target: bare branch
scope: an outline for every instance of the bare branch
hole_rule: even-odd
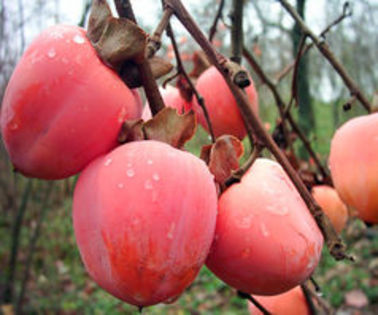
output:
[[[297,23],[301,29],[304,35],[310,37],[319,50],[332,66],[340,76],[349,90],[351,94],[356,96],[356,97],[369,113],[371,112],[371,104],[361,91],[355,82],[348,74],[344,68],[329,48],[328,44],[323,41],[317,37],[305,23],[298,14],[291,4],[290,4],[285,0],[278,0],[281,4],[287,11]]]

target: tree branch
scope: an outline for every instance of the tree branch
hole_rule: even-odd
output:
[[[244,91],[234,84],[225,66],[228,62],[226,58],[219,53],[215,51],[211,44],[206,38],[185,8],[180,0],[166,0],[166,5],[172,8],[176,16],[187,29],[196,41],[200,44],[207,56],[210,62],[218,69],[225,79],[235,98],[242,116],[246,124],[248,130],[252,129],[257,140],[267,147],[285,170],[300,194],[316,221],[319,227],[322,232],[331,254],[337,259],[349,258],[345,252],[345,246],[333,227],[328,218],[324,214],[320,207],[315,201],[298,175],[280,149],[265,129],[263,124],[257,116],[252,110],[247,96]]]
[[[345,84],[348,88],[352,96],[355,95],[362,105],[370,113],[371,111],[371,104],[361,91],[353,79],[349,76],[347,72],[329,48],[328,44],[323,41],[317,37],[305,23],[301,18],[293,7],[293,6],[288,3],[287,0],[278,0],[281,4],[292,17],[296,22],[301,29],[304,35],[310,37],[319,50],[328,61],[340,76]]]
[[[204,113],[205,118],[209,131],[212,143],[215,143],[215,136],[213,130],[213,129],[209,115],[203,98],[195,87],[192,81],[186,71],[182,63],[178,49],[177,43],[171,26],[169,22],[168,24],[167,31],[167,35],[170,37],[176,58],[177,68],[178,73],[182,74],[183,75],[191,90],[194,94],[196,98],[198,103],[202,109]]]
[[[243,0],[232,0],[232,12],[230,15],[232,23],[231,30],[231,60],[241,65],[242,58],[243,40]]]
[[[221,19],[224,6],[225,0],[221,0],[215,17],[209,32],[209,41],[212,42],[217,30],[217,26],[219,19]]]

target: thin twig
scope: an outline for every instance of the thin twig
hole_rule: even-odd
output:
[[[216,138],[215,137],[213,129],[207,108],[206,109],[204,98],[200,95],[198,91],[195,87],[192,81],[186,71],[183,65],[180,55],[175,37],[171,26],[169,22],[168,24],[167,29],[167,35],[170,37],[176,58],[177,68],[178,73],[182,74],[183,75],[191,90],[194,94],[196,98],[198,103],[202,109],[203,111],[208,128],[212,143],[215,143]]]
[[[12,229],[11,247],[10,254],[10,258],[7,271],[6,278],[3,300],[4,304],[8,304],[12,302],[13,297],[14,283],[15,275],[17,260],[19,249],[20,241],[19,239],[24,216],[30,196],[33,181],[30,179],[28,179],[24,190],[21,203],[16,214],[15,220]]]
[[[302,284],[301,287],[301,289],[303,293],[309,309],[310,313],[310,315],[315,315],[318,313],[315,306],[313,301],[311,291],[310,293],[308,286],[307,288],[306,284]]]
[[[44,219],[48,206],[49,199],[51,194],[54,182],[49,182],[44,196],[40,210],[39,216],[37,220],[37,224],[31,237],[29,244],[27,256],[25,266],[24,272],[22,277],[20,293],[16,302],[15,310],[15,314],[22,314],[22,307],[25,294],[30,273],[30,269],[35,251],[36,245],[40,235],[42,223]]]
[[[221,0],[219,4],[217,12],[211,27],[209,33],[209,41],[212,42],[217,30],[217,26],[219,19],[223,18],[222,17],[222,14],[224,6],[225,0]]]
[[[350,17],[352,14],[351,10],[349,10],[349,4],[350,3],[346,2],[343,7],[343,13],[337,18],[328,25],[319,35],[319,37],[325,38],[326,34],[335,26],[342,22],[345,18]],[[291,64],[287,65],[278,75],[276,75],[275,81],[276,79],[276,84],[280,82],[294,67],[296,63],[295,59]],[[302,51],[301,57],[304,55],[315,45],[314,42],[310,42],[312,43],[307,44]]]
[[[161,38],[162,34],[169,24],[170,18],[173,12],[170,8],[166,8],[165,10],[164,8],[163,16],[155,30],[151,36],[150,35],[149,41],[147,47],[147,58],[150,58],[160,49],[161,45]]]
[[[296,22],[301,29],[304,34],[311,38],[314,43],[322,54],[326,58],[342,79],[344,83],[348,88],[351,94],[351,95],[355,95],[365,109],[370,113],[371,111],[371,104],[365,96],[361,91],[353,79],[349,75],[345,69],[332,52],[326,42],[315,35],[309,27],[305,23],[291,4],[289,4],[287,0],[278,0],[281,4],[292,17]]]
[[[248,300],[256,306],[264,315],[268,315],[273,314],[270,312],[261,304],[251,295],[240,291],[237,292],[237,293],[239,297],[243,298]]]
[[[261,152],[263,149],[263,147],[257,144],[255,144],[252,153],[248,158],[246,162],[227,179],[226,180],[224,184],[226,188],[236,183],[240,182],[242,177],[248,170],[253,164],[255,160],[259,157]]]
[[[298,136],[303,143],[306,149],[309,153],[323,178],[329,178],[329,174],[325,168],[320,161],[317,155],[313,149],[310,142],[305,135],[300,129],[289,110],[290,106],[286,105],[272,80],[268,77],[264,71],[258,63],[255,57],[244,47],[243,53],[250,64],[256,73],[264,83],[265,83],[272,93],[281,116],[281,119],[288,121],[290,125],[293,130]]]

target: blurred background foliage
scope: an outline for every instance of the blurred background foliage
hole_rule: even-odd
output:
[[[0,151],[0,284],[1,312],[12,314],[9,300],[22,307],[25,314],[127,314],[137,313],[136,309],[114,298],[99,288],[86,274],[75,243],[71,219],[71,206],[75,177],[53,183],[45,181],[27,179],[14,172],[1,142]],[[343,234],[351,253],[357,257],[357,263],[337,262],[324,250],[323,257],[315,275],[325,298],[342,314],[378,314],[378,246],[377,227],[368,227],[358,220],[351,220]],[[85,24],[88,15],[89,1],[61,1],[57,0],[13,1],[0,0],[0,96],[1,100],[10,75],[26,46],[43,28],[56,23]],[[372,99],[377,87],[378,77],[377,57],[378,41],[378,2],[374,0],[355,0],[350,3],[353,14],[335,27],[327,35],[326,39],[332,50],[358,84],[362,91]],[[311,122],[305,126],[312,145],[322,161],[327,164],[330,140],[337,127],[350,118],[364,113],[364,109],[354,102],[350,111],[343,111],[343,105],[350,100],[349,93],[334,70],[315,48],[307,54],[308,69],[306,77],[313,116]],[[291,19],[274,0],[245,1],[245,46],[254,53],[262,67],[273,80],[294,60],[292,31],[295,27]],[[160,305],[146,309],[145,314],[247,314],[246,302],[237,297],[234,291],[217,279],[204,267],[196,280],[176,302],[170,305]],[[313,30],[318,34],[341,14],[344,2],[340,0],[326,1],[304,0],[305,4],[304,16]],[[191,0],[185,2],[204,32],[209,32],[219,0]],[[133,2],[139,22],[145,30],[152,31],[161,15],[160,1],[141,0]],[[271,93],[252,72],[259,93],[260,115],[264,121],[270,123],[272,132],[278,115]],[[222,53],[229,56],[230,44],[228,27],[231,1],[226,1],[223,14],[214,43]],[[191,68],[190,54],[198,48],[183,29],[174,23],[186,67]],[[201,145],[209,142],[207,134],[199,127],[196,135],[186,147],[198,156]],[[279,82],[278,88],[287,101],[291,97],[291,74]],[[158,54],[174,61],[167,38],[164,38],[163,48]],[[299,111],[296,106],[292,112],[301,121]],[[12,262],[12,256],[16,251],[18,260]],[[12,283],[12,290],[6,285]],[[19,222],[19,231],[15,228]]]

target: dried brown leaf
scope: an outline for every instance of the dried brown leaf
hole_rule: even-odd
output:
[[[145,123],[143,128],[146,138],[152,140],[156,140],[168,143],[174,147],[178,148],[182,148],[185,143],[192,138],[195,132],[196,128],[196,118],[194,113],[192,110],[187,113],[183,115],[179,115],[175,109],[166,107],[162,110],[150,120]]]
[[[118,70],[125,61],[132,60],[138,63],[144,60],[145,53],[145,49],[147,42],[147,34],[137,25],[133,22],[125,18],[116,18],[111,15],[110,9],[106,2],[107,1],[93,1],[90,17],[87,36],[103,61],[113,68]]]
[[[127,143],[125,142],[144,140],[143,124],[143,120],[142,119],[139,119],[135,120],[129,120],[125,121],[122,125],[121,130],[118,136],[118,142],[121,143]]]
[[[225,135],[218,138],[211,148],[210,156],[208,165],[211,172],[215,177],[215,179],[218,183],[223,184],[225,180],[231,176],[233,170],[239,169],[239,164],[238,160],[243,153],[244,149],[243,145],[235,136]]]

